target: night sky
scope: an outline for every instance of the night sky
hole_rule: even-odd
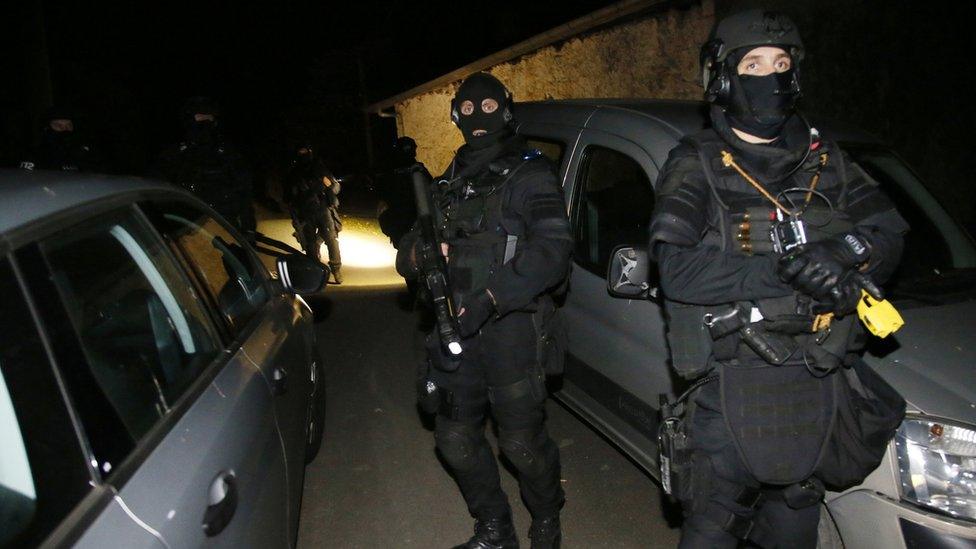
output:
[[[333,162],[362,169],[365,161],[362,106],[406,90],[477,59],[604,6],[612,2],[571,0],[555,4],[509,0],[473,3],[437,1],[364,1],[347,3],[295,0],[272,2],[40,2],[40,19],[47,46],[53,102],[71,107],[83,116],[80,127],[95,139],[120,171],[138,172],[159,148],[180,138],[179,107],[187,96],[202,94],[217,97],[224,111],[224,130],[259,163],[271,162],[298,138],[319,143]],[[390,127],[376,127],[379,146],[392,137]],[[20,96],[31,96],[35,82],[21,81]],[[25,24],[21,33],[37,29]]]

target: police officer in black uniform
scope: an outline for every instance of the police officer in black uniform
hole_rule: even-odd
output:
[[[499,447],[518,470],[521,494],[533,517],[529,535],[534,548],[559,547],[560,537],[559,512],[565,498],[560,483],[559,451],[545,429],[545,376],[540,355],[540,330],[555,311],[550,293],[567,277],[572,241],[563,197],[551,164],[512,131],[512,99],[504,85],[486,72],[467,77],[453,98],[451,116],[466,140],[445,174],[436,179],[440,224],[455,301],[464,351],[455,371],[432,368],[430,379],[440,395],[435,432],[436,446],[456,478],[471,515],[476,519],[474,536],[460,548],[478,549],[518,547],[508,499],[501,488],[496,460],[484,434],[486,417],[490,408],[499,426]],[[406,277],[417,277],[416,232],[405,236],[398,250],[398,271]],[[434,339],[428,346],[433,363],[447,359]]]
[[[218,127],[219,109],[211,99],[204,97],[193,97],[187,101],[182,111],[182,120],[185,130],[184,140],[162,152],[150,170],[150,175],[172,182],[192,192],[245,234],[253,233],[257,229],[252,199],[252,176],[249,168],[243,157],[222,135]]]
[[[338,241],[338,233],[342,227],[340,218],[338,214],[340,182],[316,155],[311,145],[305,144],[299,147],[284,180],[283,194],[290,211],[297,237],[305,252],[317,261],[321,261],[320,252],[320,242],[325,242],[328,252],[330,270],[337,284],[342,284],[341,265],[341,256]]]
[[[32,170],[38,169],[47,170],[70,171],[98,171],[98,164],[92,146],[79,136],[75,125],[76,120],[74,115],[66,109],[55,107],[48,112],[45,125],[43,129],[40,142],[28,158],[20,162],[21,169]]]
[[[752,9],[719,21],[702,53],[703,77],[713,127],[686,138],[673,150],[660,178],[658,204],[651,223],[651,246],[658,263],[667,316],[673,367],[687,380],[716,376],[695,393],[692,417],[686,420],[691,449],[690,478],[682,479],[685,520],[680,547],[734,547],[745,538],[761,546],[815,547],[824,485],[818,477],[818,461],[835,407],[834,390],[841,368],[855,360],[865,334],[854,312],[864,288],[878,293],[875,283],[886,281],[898,263],[907,226],[875,182],[826,136],[811,128],[793,106],[800,92],[799,71],[804,49],[795,25],[785,15]]]
[[[390,239],[395,248],[405,234],[410,231],[417,219],[417,214],[412,184],[412,170],[420,170],[428,179],[430,175],[423,163],[418,162],[416,156],[416,141],[408,136],[402,136],[397,139],[391,158],[388,171],[382,174],[380,182],[380,199],[387,205],[379,217],[380,228]]]

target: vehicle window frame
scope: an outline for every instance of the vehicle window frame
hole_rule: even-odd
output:
[[[225,340],[225,349],[234,350],[240,347],[257,328],[265,315],[265,311],[283,291],[275,283],[277,279],[257,257],[250,243],[235,229],[210,208],[180,196],[174,197],[156,197],[139,200],[135,205],[163,242],[189,277],[211,313],[212,317]],[[258,272],[262,273],[262,284],[269,297],[257,310],[253,316],[236,332],[221,312],[216,297],[201,277],[188,257],[164,236],[153,221],[153,217],[158,213],[152,210],[158,207],[153,202],[174,202],[197,208],[208,215],[241,244],[253,266],[257,266]]]
[[[653,180],[639,160],[632,155],[608,144],[590,141],[584,144],[578,160],[573,180],[571,203],[571,222],[574,250],[579,245],[582,227],[581,207],[586,193],[585,185],[592,156],[591,152],[595,149],[602,149],[625,157],[638,167],[645,178],[653,202],[656,203],[657,195]],[[588,272],[602,278],[606,277],[608,265],[598,265],[582,259],[579,254],[573,253],[573,263]],[[646,242],[632,244],[641,247],[646,246]],[[648,226],[650,219],[651,212],[648,212]],[[614,245],[617,246],[626,243],[621,242]]]
[[[20,320],[14,324],[19,341],[35,340],[37,344],[24,347],[32,354],[29,367],[14,371],[16,361],[8,361],[6,344],[0,351],[2,375],[9,392],[25,447],[38,502],[50,500],[68,506],[55,510],[60,516],[53,517],[29,538],[14,538],[16,542],[38,544],[55,537],[69,542],[80,536],[92,521],[111,501],[110,492],[101,490],[96,484],[96,474],[90,463],[90,453],[77,416],[65,391],[63,380],[53,361],[52,345],[42,327],[35,302],[27,291],[16,257],[11,254],[0,256],[0,275],[6,278],[1,282],[0,295],[5,295],[5,308],[8,315],[13,311]],[[38,481],[38,470],[48,475],[54,469],[60,476],[52,481]],[[24,406],[25,400],[35,404],[38,392],[48,399],[45,406]],[[71,488],[67,474],[74,475],[77,493],[68,499],[66,495]],[[47,462],[49,455],[39,456],[38,452],[58,456],[55,464]],[[38,442],[38,433],[42,433],[47,442]],[[52,440],[58,446],[54,451],[48,448]],[[12,337],[8,329],[4,329],[4,337]],[[57,486],[47,495],[50,484]]]
[[[517,128],[517,134],[528,140],[536,140],[546,142],[560,143],[564,145],[561,161],[555,165],[559,184],[564,190],[565,197],[570,200],[573,190],[571,181],[567,178],[570,176],[577,158],[577,152],[584,134],[584,129],[578,126],[537,122],[526,123],[522,122]]]
[[[65,365],[81,360],[85,367],[90,366],[82,351],[82,344],[67,315],[66,306],[50,278],[51,272],[40,254],[39,242],[80,223],[103,216],[110,216],[128,211],[154,241],[166,249],[167,256],[186,280],[192,282],[192,278],[179,258],[174,256],[157,230],[144,216],[134,200],[125,201],[112,200],[109,207],[95,209],[97,214],[84,217],[73,216],[63,218],[59,224],[46,224],[44,232],[32,242],[20,246],[13,252],[17,263],[28,275],[24,277],[23,290],[30,300],[37,304],[38,328],[47,340],[59,342],[51,345],[51,361],[59,376],[64,376]],[[217,335],[217,353],[163,415],[134,443],[128,454],[107,473],[93,468],[93,483],[110,485],[120,490],[150,454],[168,435],[172,429],[232,358],[220,333],[219,324],[214,324],[211,311],[204,303],[204,309],[210,317],[211,327]],[[81,419],[83,415],[68,383],[62,385],[70,409],[79,419],[79,434],[88,446],[87,461],[97,460],[91,448],[88,428]]]

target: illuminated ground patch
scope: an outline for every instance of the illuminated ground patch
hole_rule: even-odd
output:
[[[341,288],[371,286],[389,287],[404,286],[404,281],[396,272],[394,267],[396,251],[389,242],[389,238],[381,232],[376,218],[342,216],[343,230],[339,235],[339,242],[342,258],[342,272],[345,280],[341,286],[330,285],[328,292]],[[288,218],[269,218],[259,221],[258,230],[268,236],[298,248],[298,243],[292,234],[293,228]],[[321,249],[321,256],[325,262],[328,256],[327,248],[323,245]]]

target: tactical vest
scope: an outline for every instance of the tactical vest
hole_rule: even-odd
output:
[[[538,150],[531,150],[518,155],[503,158],[489,164],[488,169],[472,179],[450,179],[450,171],[436,183],[440,189],[440,214],[439,227],[443,240],[451,246],[451,252],[448,267],[452,287],[458,297],[485,289],[490,278],[498,268],[513,259],[525,230],[524,222],[510,210],[509,204],[513,177],[522,177],[537,169],[549,169]]]
[[[773,232],[780,223],[775,205],[755,188],[737,171],[723,161],[723,152],[730,152],[735,159],[736,152],[715,133],[687,138],[698,152],[713,199],[709,205],[709,227],[702,241],[731,254],[770,255],[775,253]],[[749,318],[785,345],[797,348],[785,364],[813,366],[822,371],[829,371],[840,364],[863,333],[854,315],[832,320],[827,331],[814,332],[810,298],[796,292],[790,296],[772,299],[760,299],[738,304],[741,308],[749,308]],[[807,242],[816,242],[851,230],[854,226],[847,214],[847,185],[842,156],[834,143],[822,142],[817,150],[811,153],[801,168],[783,182],[769,183],[759,174],[751,174],[788,208],[805,207],[801,217]],[[761,364],[768,361],[733,333],[713,340],[712,359],[742,364]],[[798,190],[781,195],[784,189],[808,189],[816,172],[820,174],[809,205],[805,203],[806,193]],[[729,305],[707,309],[706,314],[718,315],[728,311]],[[742,167],[748,172],[748,164],[740,163]]]
[[[784,362],[772,363],[745,340],[744,332],[735,331],[712,339],[710,363],[719,369],[719,404],[744,464],[759,482],[787,485],[810,478],[823,454],[836,409],[837,375],[831,375],[854,346],[854,338],[863,333],[854,314],[832,321],[828,328],[814,332],[810,298],[795,292],[790,296],[705,308],[705,315],[719,315],[733,307],[747,310],[748,327],[778,341],[790,353]],[[737,155],[717,134],[711,133],[690,140],[698,152],[713,199],[709,207],[709,229],[703,240],[731,254],[764,255],[774,254],[772,232],[777,221],[776,206],[722,159],[724,151]],[[847,215],[846,176],[840,151],[831,143],[821,143],[800,169],[780,184],[764,181],[761,174],[751,174],[774,196],[789,187],[807,189],[819,169],[818,197],[801,216],[809,243],[851,230],[852,224]],[[803,201],[805,193],[791,193],[794,202]],[[748,172],[747,162],[740,165]]]

